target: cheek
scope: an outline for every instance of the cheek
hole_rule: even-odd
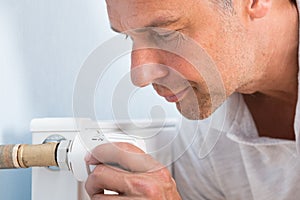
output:
[[[220,30],[216,32],[220,35],[222,35],[222,37],[212,34],[205,35],[200,38],[199,36],[194,39],[201,45],[205,50],[213,63],[214,63],[215,75],[220,77],[226,91],[227,96],[228,96],[237,90],[238,87],[243,84],[244,81],[246,81],[246,62],[247,64],[250,56],[247,52],[245,48],[245,40],[235,36],[229,31]]]
[[[197,83],[202,82],[203,79],[201,73],[201,69],[198,67],[192,64],[189,60],[189,58],[184,58],[170,53],[166,53],[164,57],[166,58],[165,61],[165,63],[170,70],[173,71],[181,76],[181,78],[182,78],[189,81]]]

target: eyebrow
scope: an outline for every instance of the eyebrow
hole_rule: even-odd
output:
[[[148,28],[153,27],[166,27],[172,24],[174,24],[179,21],[180,21],[181,18],[177,18],[175,19],[171,19],[165,20],[157,19],[152,22],[144,27],[142,28],[137,28],[138,30],[143,31]],[[118,33],[122,33],[122,31],[121,31],[116,28],[112,26],[111,25],[111,29],[114,31]]]

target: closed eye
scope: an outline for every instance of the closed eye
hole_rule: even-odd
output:
[[[180,33],[177,31],[171,30],[167,30],[169,31],[155,31],[155,33],[159,38],[167,41],[170,40],[174,40],[172,39],[178,38],[178,37]]]

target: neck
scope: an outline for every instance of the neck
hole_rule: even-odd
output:
[[[279,20],[274,20],[276,24],[274,29],[271,33],[274,39],[271,40],[270,45],[271,52],[264,75],[260,79],[258,87],[258,92],[270,97],[281,100],[284,102],[294,104],[297,99],[298,73],[298,42],[299,44],[298,29],[299,25],[298,20],[298,13],[296,8],[290,5],[290,11],[285,10],[282,14],[277,14]]]
[[[298,49],[298,13],[296,7],[290,7],[291,11],[284,10],[282,14],[273,15],[278,17],[273,20],[272,27],[276,27],[274,31],[270,31],[270,35],[274,35],[271,41],[268,49],[272,52],[269,57],[269,61],[266,65],[265,71],[257,82],[255,92],[254,94],[244,94],[245,102],[246,102],[255,122],[260,136],[265,136],[275,138],[294,140],[295,137],[293,128],[295,111],[298,93]]]

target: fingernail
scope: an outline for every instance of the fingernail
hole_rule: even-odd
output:
[[[91,158],[92,157],[91,153],[88,152],[85,156],[85,158],[84,158],[87,163]]]

